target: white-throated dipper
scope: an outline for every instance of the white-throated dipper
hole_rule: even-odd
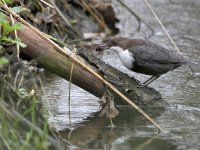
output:
[[[144,86],[146,86],[153,82],[156,79],[165,73],[189,62],[181,55],[174,51],[171,51],[159,45],[149,41],[141,39],[133,39],[122,37],[118,37],[112,39],[107,43],[96,48],[96,51],[102,51],[107,49],[115,51],[123,64],[127,68],[135,72],[144,74],[148,75],[152,75],[153,76],[143,83]]]

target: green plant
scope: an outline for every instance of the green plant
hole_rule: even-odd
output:
[[[9,60],[4,57],[0,57],[0,65],[8,64],[9,61],[7,61]]]
[[[12,0],[0,0],[0,2],[10,3],[14,1]]]
[[[15,44],[20,46],[21,47],[26,47],[26,44],[22,42],[22,40],[18,37],[13,38],[11,35],[12,32],[15,31],[23,29],[23,25],[21,23],[17,22],[18,23],[13,23],[11,24],[8,20],[6,15],[2,12],[0,12],[0,65],[3,65],[8,63],[9,62],[5,57],[1,57],[2,54],[4,54],[4,46],[7,45]],[[12,10],[17,13],[18,13],[24,10],[24,8],[20,7],[13,7]],[[9,3],[13,1],[11,0],[0,0],[0,2],[4,2]]]
[[[0,71],[4,72],[0,74],[0,149],[10,150],[14,149],[25,150],[27,149],[32,150],[47,150],[49,146],[48,136],[48,123],[46,118],[40,117],[37,105],[38,99],[33,89],[37,89],[36,85],[31,89],[27,89],[26,84],[28,79],[25,77],[29,73],[29,77],[34,72],[29,72],[29,67],[25,65],[20,67],[20,69],[16,72],[12,71],[12,64],[7,65],[2,67],[2,65],[9,63],[8,59],[4,57],[6,46],[14,44],[22,47],[27,47],[18,36],[12,32],[18,31],[23,29],[23,24],[18,22],[12,21],[12,18],[2,11],[0,14]],[[20,6],[9,8],[16,13],[26,10],[27,9]],[[0,0],[0,3],[6,4],[11,2],[14,0]],[[27,92],[30,90],[32,92]]]
[[[10,23],[6,17],[6,15],[2,12],[0,12],[0,44],[3,45],[17,44],[18,45],[21,47],[26,47],[26,46],[22,41],[21,39],[17,37],[18,38],[14,38],[9,34],[12,32],[16,30],[20,30],[23,29],[23,25],[20,23],[19,22],[11,24]]]

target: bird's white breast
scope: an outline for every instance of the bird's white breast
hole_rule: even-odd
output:
[[[117,46],[115,47],[111,47],[110,49],[114,50],[117,54],[119,57],[121,61],[124,65],[126,68],[131,69],[133,68],[134,57],[132,53],[130,53],[128,49],[124,50],[121,48]]]

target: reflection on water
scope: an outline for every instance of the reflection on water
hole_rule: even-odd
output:
[[[165,101],[169,103],[169,107],[163,108],[155,108],[147,107],[143,109],[159,123],[166,133],[159,135],[155,127],[148,122],[139,114],[127,106],[119,106],[120,114],[113,121],[117,128],[111,129],[108,126],[110,125],[109,120],[103,117],[98,117],[99,109],[99,99],[91,95],[77,87],[73,85],[71,92],[71,109],[69,118],[68,103],[68,83],[62,79],[51,75],[47,75],[44,80],[44,86],[48,101],[44,98],[44,109],[50,110],[49,123],[52,129],[58,131],[62,141],[64,141],[66,149],[128,149],[152,150],[161,149],[199,149],[200,145],[200,77],[199,75],[200,67],[194,65],[196,76],[192,75],[189,67],[183,66],[162,76],[151,85],[161,92]],[[200,8],[200,3],[195,0],[184,0],[180,1],[170,0],[151,0],[150,2],[163,23],[170,33],[185,57],[189,58],[193,61],[200,63]],[[152,15],[143,1],[139,0],[126,0],[125,3],[141,15],[155,30],[155,35],[149,38],[150,40],[165,46],[169,48],[173,48],[168,39]],[[130,37],[145,38],[149,36],[150,32],[148,28],[144,25],[141,26],[141,31],[137,31],[137,24],[136,19],[115,1],[115,8],[121,21],[118,25],[121,29],[120,35],[125,35]],[[141,80],[145,80],[146,76],[138,74],[132,74]]]
[[[74,85],[71,86],[71,91],[70,108],[68,107],[69,97],[69,86],[68,81],[67,81],[56,76],[51,74],[47,74],[49,75],[45,75],[45,79],[43,79],[43,82],[45,90],[46,96],[45,95],[43,96],[44,102],[44,109],[48,110],[50,114],[49,118],[50,126],[56,130],[60,130],[74,126],[72,125],[80,122],[87,117],[93,113],[99,110],[99,99],[94,96],[90,94],[89,94],[80,88]],[[70,110],[70,118],[69,115],[69,108]],[[68,123],[72,122],[72,124],[71,125]]]
[[[57,131],[61,140],[65,143],[65,147],[72,149],[74,146],[78,147],[82,149],[112,149],[132,149],[130,148],[144,149],[152,147],[152,150],[156,148],[163,147],[167,149],[177,147],[172,143],[167,140],[158,137],[158,130],[148,122],[137,112],[128,106],[118,106],[120,113],[113,121],[113,122],[116,127],[113,129],[110,128],[110,122],[108,118],[104,117],[99,117],[99,99],[82,90],[75,86],[72,86],[71,95],[71,108],[70,115],[69,117],[68,104],[68,86],[67,81],[55,76],[50,74],[51,75],[45,75],[46,79],[43,80],[47,98],[44,97],[44,109],[49,111],[50,114],[49,119],[49,124],[51,129]],[[155,118],[163,112],[163,108],[150,108],[144,108],[147,113],[151,112],[151,116]],[[154,143],[159,143],[159,147],[157,144]]]
[[[62,138],[66,140],[71,144],[75,145],[82,148],[109,149],[129,149],[133,148],[140,149],[152,149],[152,150],[156,148],[165,147],[164,149],[167,149],[177,147],[169,142],[162,139],[157,136],[158,131],[153,127],[146,128],[145,121],[140,115],[128,107],[120,107],[120,113],[118,117],[114,121],[116,128],[112,129],[108,127],[109,123],[108,119],[104,117],[98,117],[98,111],[93,117],[89,117],[87,121],[81,122],[82,126],[74,129],[73,130],[67,129],[60,131],[59,134]],[[159,143],[159,146],[158,146],[154,143]]]

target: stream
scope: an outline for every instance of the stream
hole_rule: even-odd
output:
[[[70,95],[70,108],[68,107],[69,99],[69,85],[67,81],[50,73],[45,72],[45,77],[43,83],[45,94],[43,94],[43,109],[49,112],[48,122],[51,129],[57,131],[63,142],[65,149],[98,149],[127,150],[131,149],[146,150],[196,150],[200,149],[200,66],[196,65],[192,66],[193,74],[187,65],[178,68],[163,75],[150,85],[162,94],[163,101],[169,104],[164,108],[142,107],[166,132],[158,134],[158,130],[137,112],[128,106],[117,106],[120,111],[119,116],[113,119],[113,123],[117,127],[110,129],[110,120],[104,117],[99,117],[100,105],[100,100],[94,96],[74,85],[71,86]],[[179,48],[183,56],[194,62],[200,63],[200,0],[149,0],[149,2],[165,27]],[[136,18],[116,1],[112,2],[120,22],[116,25],[120,28],[119,36],[123,36],[135,38],[143,38],[159,44],[167,48],[176,50],[144,1],[140,0],[124,0],[125,3],[138,14],[152,27],[154,31],[153,36],[151,31],[142,21],[140,25]],[[117,67],[121,66],[120,62],[114,55],[115,63],[110,57],[113,53],[108,53],[103,59]],[[119,69],[126,71],[142,82],[149,77],[148,76],[130,72],[123,67]]]

